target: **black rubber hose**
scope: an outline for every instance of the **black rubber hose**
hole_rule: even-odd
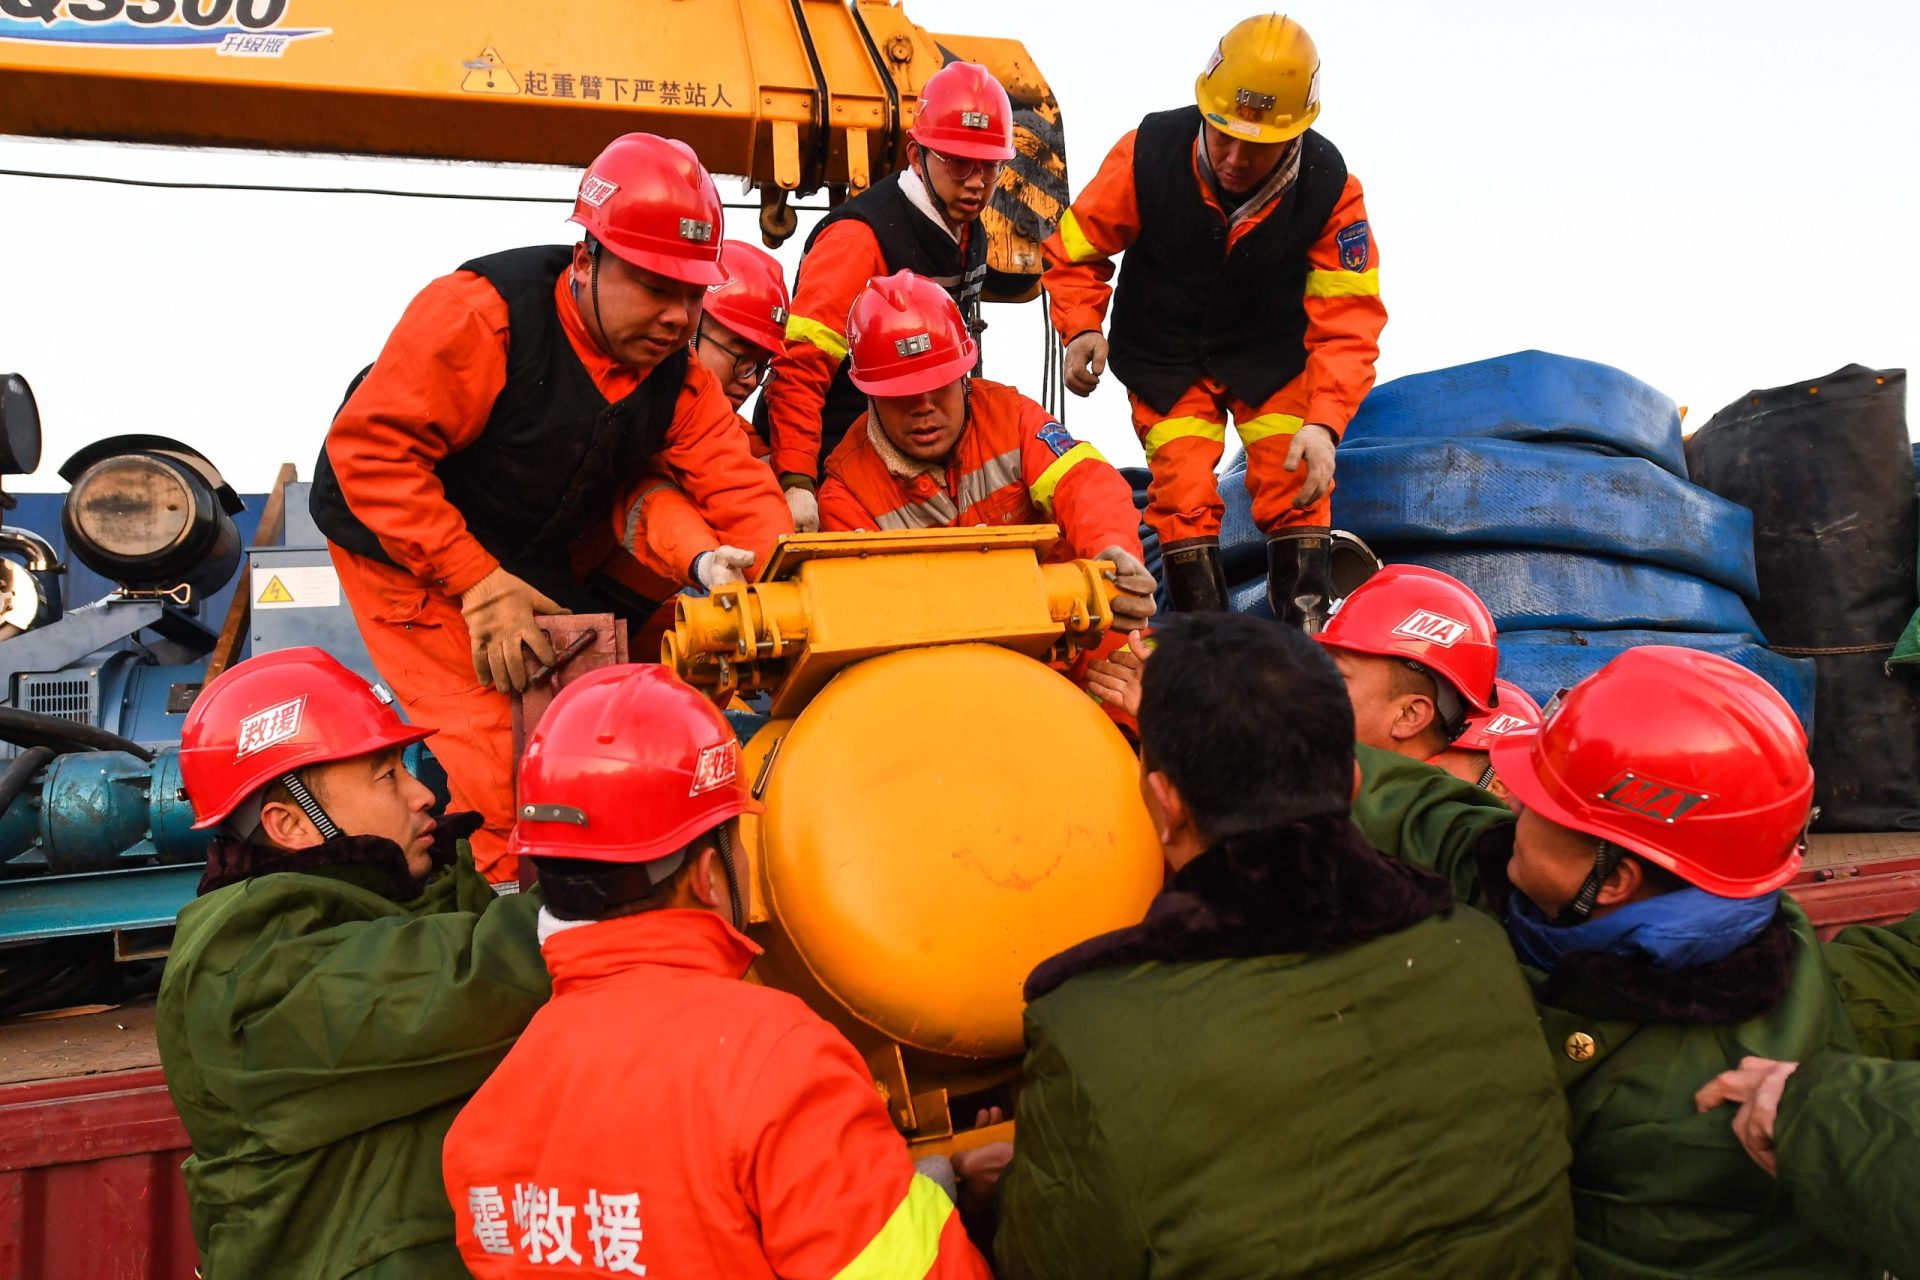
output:
[[[11,762],[0,776],[0,815],[4,813],[26,787],[31,779],[54,758],[55,752],[47,746],[33,746],[24,751]]]
[[[155,754],[146,747],[104,729],[58,717],[0,706],[0,739],[23,747],[46,746],[56,753],[83,750],[115,751],[124,752],[150,764]]]

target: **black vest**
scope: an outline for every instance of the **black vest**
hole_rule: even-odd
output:
[[[1227,251],[1228,226],[1222,213],[1207,203],[1194,176],[1194,148],[1202,121],[1197,107],[1149,114],[1138,127],[1133,164],[1141,232],[1122,258],[1110,326],[1110,363],[1127,389],[1163,415],[1201,376],[1213,376],[1241,401],[1257,406],[1305,369],[1305,293],[1309,253],[1338,202],[1347,178],[1345,164],[1334,146],[1312,130],[1305,134],[1299,177],[1264,220]]]
[[[984,327],[980,314],[981,291],[987,278],[987,238],[983,224],[975,222],[966,236],[967,248],[963,258],[960,246],[906,197],[897,171],[825,216],[813,229],[806,241],[804,255],[827,227],[846,218],[861,221],[872,231],[889,273],[908,269],[944,287],[955,300],[971,333],[978,339]],[[819,471],[852,422],[867,410],[867,397],[851,384],[846,360],[836,370],[824,404]],[[811,317],[838,330],[845,324],[845,316]]]
[[[609,521],[617,490],[640,476],[665,438],[687,370],[688,353],[682,347],[655,368],[633,394],[609,404],[567,340],[553,300],[554,284],[573,257],[569,246],[541,246],[500,252],[462,265],[485,278],[508,304],[510,342],[505,383],[476,442],[438,462],[434,471],[473,536],[510,571],[576,612],[601,611],[612,606],[603,593],[577,583],[569,562],[569,543],[596,521]],[[309,508],[316,524],[330,541],[368,558],[392,565],[376,536],[351,512],[323,445],[316,467]]]

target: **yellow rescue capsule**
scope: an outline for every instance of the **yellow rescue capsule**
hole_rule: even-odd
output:
[[[1044,664],[999,646],[971,643],[899,651],[860,662],[836,676],[785,730],[766,782],[767,815],[758,823],[760,869],[774,929],[785,936],[768,960],[791,949],[821,989],[852,1018],[910,1050],[973,1060],[1002,1058],[1022,1052],[1023,981],[1038,962],[1091,936],[1138,921],[1162,882],[1162,856],[1138,790],[1136,759],[1096,702]]]

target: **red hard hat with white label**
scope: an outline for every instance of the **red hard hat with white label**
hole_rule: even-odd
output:
[[[905,270],[869,280],[850,308],[847,321],[850,379],[856,388],[873,396],[913,396],[953,383],[974,369],[978,349],[952,297],[935,282]]]
[[[957,61],[942,68],[925,82],[909,136],[926,148],[952,157],[1005,161],[1014,157],[1012,107],[1006,90],[984,65]]]
[[[763,249],[743,241],[731,240],[724,242],[720,261],[731,279],[708,290],[703,314],[737,336],[772,353],[783,351],[790,299],[780,262]]]
[[[611,142],[583,173],[570,219],[626,263],[685,283],[711,287],[725,282],[728,276],[720,263],[724,211],[714,182],[688,144],[646,133],[629,133]]]
[[[180,758],[182,782],[195,814],[195,829],[206,829],[228,818],[245,800],[284,775],[314,765],[351,759],[423,740],[434,731],[406,725],[393,707],[391,693],[370,684],[320,648],[296,647],[249,658],[216,677],[197,697],[183,722]]]
[[[1461,735],[1451,744],[1454,749],[1470,751],[1489,751],[1494,742],[1511,734],[1529,733],[1537,730],[1542,720],[1541,706],[1524,689],[1504,679],[1496,679],[1497,703],[1494,710],[1471,718]]]
[[[669,857],[700,835],[745,812],[759,812],[739,775],[740,748],[733,730],[712,704],[659,664],[622,664],[589,673],[560,690],[529,737],[519,771],[516,819],[508,850],[517,857],[561,857],[613,863],[646,863]]]
[[[1625,651],[1566,695],[1537,733],[1512,735],[1492,745],[1491,762],[1520,805],[1564,827],[1610,842],[1713,894],[1736,898],[1756,897],[1784,886],[1800,867],[1814,784],[1805,732],[1788,704],[1765,680],[1722,657],[1678,647],[1646,646]]]
[[[1498,665],[1497,634],[1492,616],[1478,596],[1462,582],[1440,571],[1411,564],[1388,564],[1341,601],[1317,639],[1329,647],[1350,652],[1412,661],[1447,682],[1475,714],[1485,714],[1496,707],[1495,676]]]

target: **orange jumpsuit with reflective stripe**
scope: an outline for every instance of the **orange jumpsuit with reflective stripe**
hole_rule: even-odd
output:
[[[493,882],[512,880],[518,871],[504,844],[512,819],[511,709],[509,699],[475,677],[459,596],[498,565],[447,498],[433,466],[479,439],[506,378],[509,331],[508,305],[487,279],[465,270],[432,281],[410,304],[367,375],[336,417],[325,446],[347,503],[400,568],[329,547],[370,657],[413,723],[437,729],[431,748],[449,775],[453,808],[479,811],[487,824],[472,839],[476,865]],[[729,541],[755,551],[763,563],[777,537],[792,530],[788,509],[766,465],[753,457],[719,383],[693,360],[651,474],[608,510],[601,541],[609,547],[631,535],[622,518],[656,476],[673,482]],[[643,377],[600,352],[584,328],[563,272],[555,284],[555,303],[566,337],[602,395],[612,402],[633,393]]]
[[[1243,404],[1212,378],[1200,379],[1163,415],[1130,394],[1133,422],[1153,474],[1146,520],[1166,544],[1218,535],[1223,510],[1215,476],[1230,418],[1247,450],[1253,521],[1264,531],[1330,523],[1328,499],[1299,510],[1292,505],[1306,474],[1304,464],[1291,474],[1282,467],[1294,435],[1306,423],[1324,424],[1338,439],[1372,385],[1379,335],[1387,316],[1378,291],[1378,247],[1368,235],[1368,260],[1359,271],[1343,265],[1339,233],[1367,220],[1360,182],[1350,173],[1333,212],[1310,251],[1305,299],[1307,360],[1305,370],[1261,405]],[[1052,322],[1062,341],[1102,328],[1112,291],[1113,257],[1124,252],[1141,233],[1134,169],[1135,131],[1119,141],[1043,247]],[[1277,200],[1229,228],[1229,248],[1280,206]],[[1201,171],[1196,140],[1192,173],[1208,205],[1224,221],[1227,216]]]
[[[742,1280],[986,1280],[991,1276],[943,1189],[916,1171],[864,1064],[842,1035],[791,995],[741,980],[758,948],[714,913],[691,910],[662,910],[566,929],[543,945],[554,993],[455,1121],[445,1141],[442,1165],[463,1261],[480,1280],[555,1275],[694,1277]]]
[[[693,586],[692,565],[699,556],[722,545],[724,541],[700,510],[675,483],[660,477],[645,487],[626,509],[622,544],[646,569],[678,585]],[[744,419],[736,419],[752,453],[764,462],[769,456],[769,447]]]
[[[1008,524],[1055,523],[1064,535],[1053,559],[1092,558],[1107,547],[1118,546],[1140,557],[1137,514],[1128,484],[1092,445],[1073,439],[1041,406],[1007,386],[974,377],[970,383],[970,418],[945,465],[919,465],[890,449],[864,414],[829,458],[819,497],[823,531],[916,529]]]

